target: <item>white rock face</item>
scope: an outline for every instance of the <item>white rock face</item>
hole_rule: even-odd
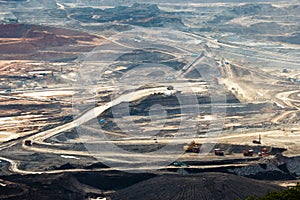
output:
[[[297,175],[298,176],[300,176],[300,159],[298,158],[295,158],[287,160],[286,165],[287,163],[287,167],[290,173],[293,173]]]
[[[287,169],[289,173],[289,174],[293,175],[295,174],[300,177],[300,158],[290,158],[282,156],[279,155],[274,158],[264,158],[259,162],[267,167],[263,167],[263,165],[257,164],[252,165],[240,168],[233,169],[228,171],[242,176],[246,176],[253,175],[263,172],[276,172],[274,171],[285,173],[287,173],[278,168],[280,167],[279,166],[286,164]]]
[[[259,164],[254,164],[256,165],[251,165],[246,167],[233,169],[234,170],[229,170],[229,172],[232,172],[241,176],[246,176],[253,175],[257,174],[261,172],[280,171],[281,171],[278,167],[273,164],[266,164],[266,169],[262,168]]]

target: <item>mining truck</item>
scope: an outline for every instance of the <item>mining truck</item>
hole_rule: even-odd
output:
[[[200,146],[198,144],[197,145],[195,141],[192,141],[189,145],[185,146],[184,147],[185,152],[187,153],[191,152],[192,153],[199,153],[200,151]]]

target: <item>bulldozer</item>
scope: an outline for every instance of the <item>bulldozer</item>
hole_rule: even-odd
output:
[[[198,144],[197,145],[195,141],[193,141],[188,145],[183,147],[183,149],[184,149],[186,153],[199,153],[200,151],[200,146]]]

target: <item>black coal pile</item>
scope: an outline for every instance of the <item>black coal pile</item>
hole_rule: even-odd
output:
[[[279,190],[283,189],[279,186],[264,182],[247,178],[229,174],[219,173],[201,173],[203,174],[177,175],[164,175],[153,178],[134,185],[128,188],[118,191],[111,196],[111,200],[136,200],[140,199],[147,200],[177,200],[181,199],[196,200],[222,200],[245,199],[251,195],[254,195],[258,197],[275,190]]]
[[[13,181],[5,181],[5,184],[0,185],[0,200],[9,200],[30,199],[34,200],[53,199],[59,200],[66,199],[85,199],[87,194],[85,190],[86,186],[83,185],[76,180],[72,175],[68,174],[61,174],[57,175],[28,175],[24,176],[20,175],[13,175],[6,178]]]

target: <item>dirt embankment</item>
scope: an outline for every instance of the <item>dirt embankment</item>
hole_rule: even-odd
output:
[[[37,200],[51,200],[55,199],[60,200],[66,200],[71,199],[82,200],[87,199],[90,197],[103,197],[108,195],[108,193],[124,188],[155,176],[154,174],[131,174],[123,172],[113,171],[107,172],[82,172],[74,173],[52,174],[28,175],[18,175],[4,176],[0,177],[0,200],[22,200],[26,199]]]

